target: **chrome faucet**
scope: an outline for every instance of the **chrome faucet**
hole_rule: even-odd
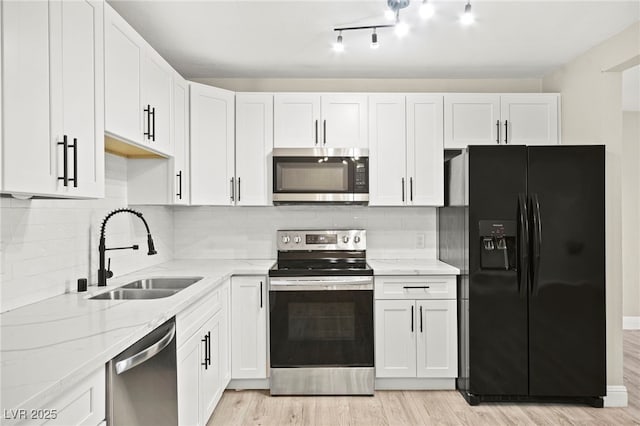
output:
[[[147,233],[148,255],[153,255],[157,254],[148,224],[141,213],[132,209],[126,208],[121,208],[111,212],[103,219],[101,227],[99,245],[99,259],[98,282],[98,286],[107,286],[107,279],[112,277],[113,273],[110,269],[110,258],[108,267],[105,270],[105,252],[108,250],[116,250],[129,249],[138,250],[139,246],[138,245],[134,245],[126,247],[118,247],[108,248],[106,247],[105,228],[107,221],[116,214],[126,212],[133,214],[140,218],[143,222],[146,228]]]

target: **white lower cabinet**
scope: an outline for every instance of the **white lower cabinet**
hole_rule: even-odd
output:
[[[230,379],[229,344],[229,283],[228,281],[196,305],[189,308],[177,316],[178,343],[177,356],[178,396],[178,416],[180,426],[205,425],[220,399]]]
[[[232,316],[231,325],[233,339],[231,352],[232,368],[232,379],[266,379],[267,375],[267,305],[266,276],[234,276],[232,280],[231,295]]]
[[[39,409],[28,409],[24,417],[31,419],[17,424],[57,425],[74,426],[95,426],[105,421],[106,411],[106,371],[103,365],[78,383],[73,388]]]
[[[376,277],[375,326],[375,344],[376,378],[402,378],[455,379],[457,375],[457,303],[455,297],[455,276],[449,277]],[[430,291],[431,284],[444,285],[444,289],[434,292]],[[393,291],[398,288],[398,292]]]

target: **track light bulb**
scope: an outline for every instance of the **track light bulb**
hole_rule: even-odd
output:
[[[475,19],[471,11],[471,5],[469,1],[465,6],[464,12],[460,19],[461,24],[465,25],[469,25],[473,23]]]
[[[401,38],[405,36],[409,33],[409,25],[405,22],[397,22],[395,26],[395,34],[400,38]]]
[[[430,18],[434,16],[435,10],[432,4],[427,1],[429,0],[423,0],[422,4],[420,5],[419,14],[421,18],[425,20]]]
[[[333,46],[333,50],[336,52],[342,52],[344,51],[344,47],[343,40],[341,32],[340,31],[336,41]]]
[[[371,46],[370,44],[371,49],[375,49],[379,48],[379,45],[377,36],[375,28],[374,29],[371,38]]]

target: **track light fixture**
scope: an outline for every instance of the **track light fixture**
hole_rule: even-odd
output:
[[[464,11],[464,12],[460,18],[460,22],[464,25],[468,25],[472,24],[475,20],[475,19],[472,13],[471,8],[470,0],[469,0],[465,6]]]
[[[344,47],[342,35],[342,31],[361,30],[372,30],[370,49],[377,49],[379,46],[377,29],[384,28],[394,28],[394,31],[399,38],[406,36],[410,28],[408,23],[400,20],[400,10],[409,6],[411,0],[386,0],[387,6],[385,13],[386,18],[394,21],[394,24],[370,25],[366,26],[334,28],[334,31],[338,31],[338,35],[336,43],[334,43],[333,48],[336,52],[344,52]],[[431,18],[435,14],[435,10],[431,0],[421,0],[419,11],[419,16],[424,20]],[[464,25],[469,25],[475,22],[475,18],[471,10],[471,0],[467,0],[464,8],[464,12],[460,17],[460,23]]]

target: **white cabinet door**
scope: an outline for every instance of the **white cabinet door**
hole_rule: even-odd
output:
[[[500,113],[500,96],[496,94],[445,94],[444,99],[444,123],[445,127],[444,134],[444,149],[462,149],[469,145],[489,145],[499,143]]]
[[[141,78],[141,59],[144,54],[144,41],[116,11],[106,4],[105,9],[106,16],[105,23],[105,131],[119,139],[141,143],[143,130],[142,131],[141,90],[140,84]]]
[[[235,163],[237,191],[236,205],[265,206],[271,204],[272,184],[272,171],[271,151],[273,147],[273,94],[245,94],[237,93],[236,98],[236,137],[235,144],[236,159]]]
[[[424,300],[416,302],[418,318],[417,349],[417,376],[437,378],[457,377],[457,327],[456,300]]]
[[[232,205],[235,201],[234,152],[234,96],[233,92],[196,83],[190,83],[190,118],[191,122],[190,133],[191,139],[190,160],[191,174],[190,185],[191,203],[197,205]]]
[[[231,361],[232,371],[232,379],[261,379],[266,378],[267,354],[267,331],[266,327],[267,321],[267,311],[266,302],[267,298],[265,277],[257,277],[249,276],[245,277],[233,276],[231,285],[232,339]]]
[[[142,77],[141,82],[142,100],[140,109],[142,113],[143,129],[143,141],[154,149],[172,155],[171,126],[171,99],[173,70],[163,58],[150,48],[146,48],[142,59]],[[151,112],[145,112],[146,108]]]
[[[406,174],[406,133],[405,110],[405,95],[370,95],[369,100],[369,123],[370,145],[369,159],[370,171],[369,175],[370,183],[370,206],[396,206],[405,204],[407,183]]]
[[[15,193],[50,194],[56,191],[57,163],[57,153],[62,150],[55,143],[62,140],[62,135],[51,135],[50,106],[50,69],[49,40],[50,27],[48,2],[34,2],[13,1],[2,3],[2,9],[3,79],[2,83],[3,123],[3,171],[2,192]]]
[[[408,191],[407,201],[409,205],[420,206],[442,206],[444,202],[443,113],[443,95],[412,94],[407,96],[406,116],[407,134],[407,165]]]
[[[559,140],[558,129],[558,94],[534,94],[528,95],[518,94],[508,95],[501,95],[501,143],[519,145],[557,145]]]
[[[206,424],[218,401],[217,397],[220,392],[221,378],[221,346],[220,342],[222,330],[221,329],[222,324],[221,320],[222,312],[219,311],[205,323],[203,328],[206,338],[204,344],[207,355],[205,362],[207,365],[202,367],[201,371],[200,392],[200,404],[201,410],[200,417],[202,426]]]
[[[52,99],[52,117],[55,117],[54,128],[61,129],[53,133],[67,135],[69,144],[75,145],[67,150],[68,176],[75,180],[64,187],[63,181],[58,180],[58,188],[61,193],[69,196],[104,197],[104,133],[103,24],[103,2],[91,0],[70,2],[51,2],[51,6],[59,16],[59,30],[54,29],[52,37],[52,62],[57,64],[52,70],[52,80],[62,88],[60,99]]]
[[[189,204],[189,121],[188,83],[176,73],[174,74],[173,95],[173,131],[174,145],[173,172],[170,180],[174,184],[169,186],[174,204],[179,204],[184,205]]]
[[[416,377],[416,327],[415,302],[411,300],[376,300],[375,305],[375,344],[376,378],[393,377]]]
[[[283,93],[274,95],[274,148],[289,147],[293,148],[321,146],[320,124],[320,96],[316,94],[291,94]]]
[[[199,424],[200,402],[199,392],[200,388],[201,365],[204,361],[204,344],[200,332],[197,332],[185,343],[177,350],[177,379],[178,401],[178,417],[180,425],[192,426]]]
[[[337,148],[365,148],[369,147],[367,117],[367,95],[347,94],[327,94],[321,96],[322,133],[321,144],[319,141],[318,146]]]

